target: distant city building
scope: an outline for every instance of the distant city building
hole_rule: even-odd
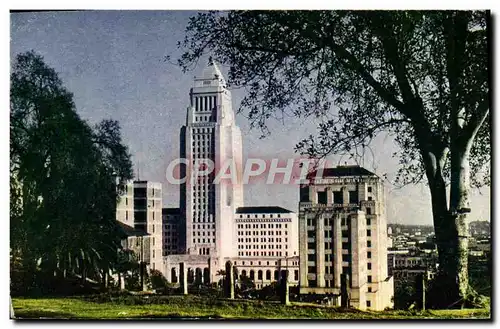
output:
[[[486,237],[490,235],[490,222],[486,221],[473,221],[469,223],[469,232],[470,236],[475,237]]]
[[[237,256],[233,260],[243,276],[247,276],[256,283],[257,289],[278,279],[282,269],[289,271],[289,281],[291,285],[297,285],[299,280],[298,273],[299,264],[298,251],[298,229],[296,213],[290,211],[281,207],[273,206],[258,207],[240,207],[236,209],[235,219],[237,242]]]
[[[126,184],[117,204],[116,215],[117,221],[133,228],[139,232],[146,232],[151,240],[147,242],[149,247],[148,265],[153,269],[161,269],[162,265],[162,240],[163,236],[162,229],[162,190],[161,183],[157,183],[145,181],[129,181]]]
[[[180,238],[179,226],[181,221],[181,217],[180,208],[163,208],[162,211],[163,237],[163,256],[165,256],[180,253],[179,248],[181,239]]]
[[[120,222],[133,227],[134,225],[134,201],[133,188],[133,184],[130,180],[124,187],[120,195],[119,200],[117,204],[116,215],[116,220]]]
[[[143,262],[150,265],[150,246],[151,238],[149,234],[143,231],[138,229],[134,229],[133,227],[123,223],[119,222],[121,229],[124,234],[124,238],[121,243],[124,250],[128,250],[132,251],[135,255],[138,262]]]
[[[350,295],[351,305],[360,309],[382,310],[388,307],[392,307],[393,287],[392,277],[387,275],[387,226],[385,214],[384,189],[381,180],[374,174],[359,166],[340,166],[324,169],[322,176],[318,178],[313,174],[309,176],[310,183],[301,185],[300,192],[299,218],[300,282],[300,293],[308,293],[340,295],[341,281],[341,274],[350,275]]]

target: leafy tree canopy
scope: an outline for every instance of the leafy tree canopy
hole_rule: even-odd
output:
[[[11,72],[10,155],[11,201],[11,255],[20,259],[24,269],[33,274],[39,270],[66,275],[67,271],[83,275],[99,276],[102,270],[111,269],[117,262],[117,252],[120,248],[120,232],[115,220],[115,213],[117,197],[116,176],[123,182],[133,176],[128,149],[122,144],[118,122],[106,119],[93,130],[76,112],[72,94],[66,89],[55,71],[44,63],[42,57],[31,51],[17,55]]]

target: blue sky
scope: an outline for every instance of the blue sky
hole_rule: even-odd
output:
[[[92,123],[108,118],[118,120],[122,128],[124,141],[128,146],[132,155],[135,168],[140,171],[140,179],[163,182],[165,207],[178,207],[178,187],[166,184],[165,171],[168,163],[179,155],[179,131],[184,122],[193,76],[201,73],[205,62],[201,61],[193,71],[184,74],[177,66],[164,62],[164,56],[169,55],[175,58],[180,54],[176,44],[183,38],[187,19],[195,12],[179,11],[89,11],[81,12],[11,13],[11,57],[23,51],[34,50],[43,56],[46,62],[58,72],[66,87],[73,93],[77,109],[81,117]],[[270,137],[259,139],[260,131],[250,129],[248,121],[240,114],[235,118],[242,131],[244,157],[269,157],[277,155],[282,159],[294,156],[293,148],[300,139],[315,133],[316,123],[309,120],[287,118],[284,122],[272,121],[268,123],[272,133]],[[430,197],[426,186],[410,186],[398,189],[387,183],[387,216],[390,223],[431,224]],[[298,189],[292,185],[266,185],[262,184],[245,185],[245,205],[279,205],[297,212]],[[365,159],[364,167],[380,175],[385,173],[392,177],[397,169],[397,159],[390,158],[396,147],[391,139],[385,136],[378,136],[372,146],[375,156]],[[470,219],[490,219],[490,188],[484,188],[480,191],[474,190],[471,199],[472,212]],[[233,107],[235,112],[244,94],[244,90],[234,90],[233,95]],[[345,161],[332,156],[333,161]]]

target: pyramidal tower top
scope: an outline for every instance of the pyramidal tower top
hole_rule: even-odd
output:
[[[231,92],[227,87],[226,81],[220,69],[211,56],[208,63],[203,69],[200,76],[195,76],[193,85],[190,91],[190,102],[186,117],[186,125],[208,125],[215,124],[225,126],[231,126],[235,124],[234,119],[234,113],[232,109]]]
[[[212,57],[210,57],[207,65],[204,69],[202,73],[201,77],[195,77],[195,86],[197,86],[197,82],[201,82],[201,85],[206,86],[221,86],[226,88],[226,81],[221,71],[216,63],[214,62]]]

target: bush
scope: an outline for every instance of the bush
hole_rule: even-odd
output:
[[[160,293],[165,293],[171,286],[167,280],[159,270],[153,269],[152,269],[149,276],[150,282],[149,288],[154,290]]]

